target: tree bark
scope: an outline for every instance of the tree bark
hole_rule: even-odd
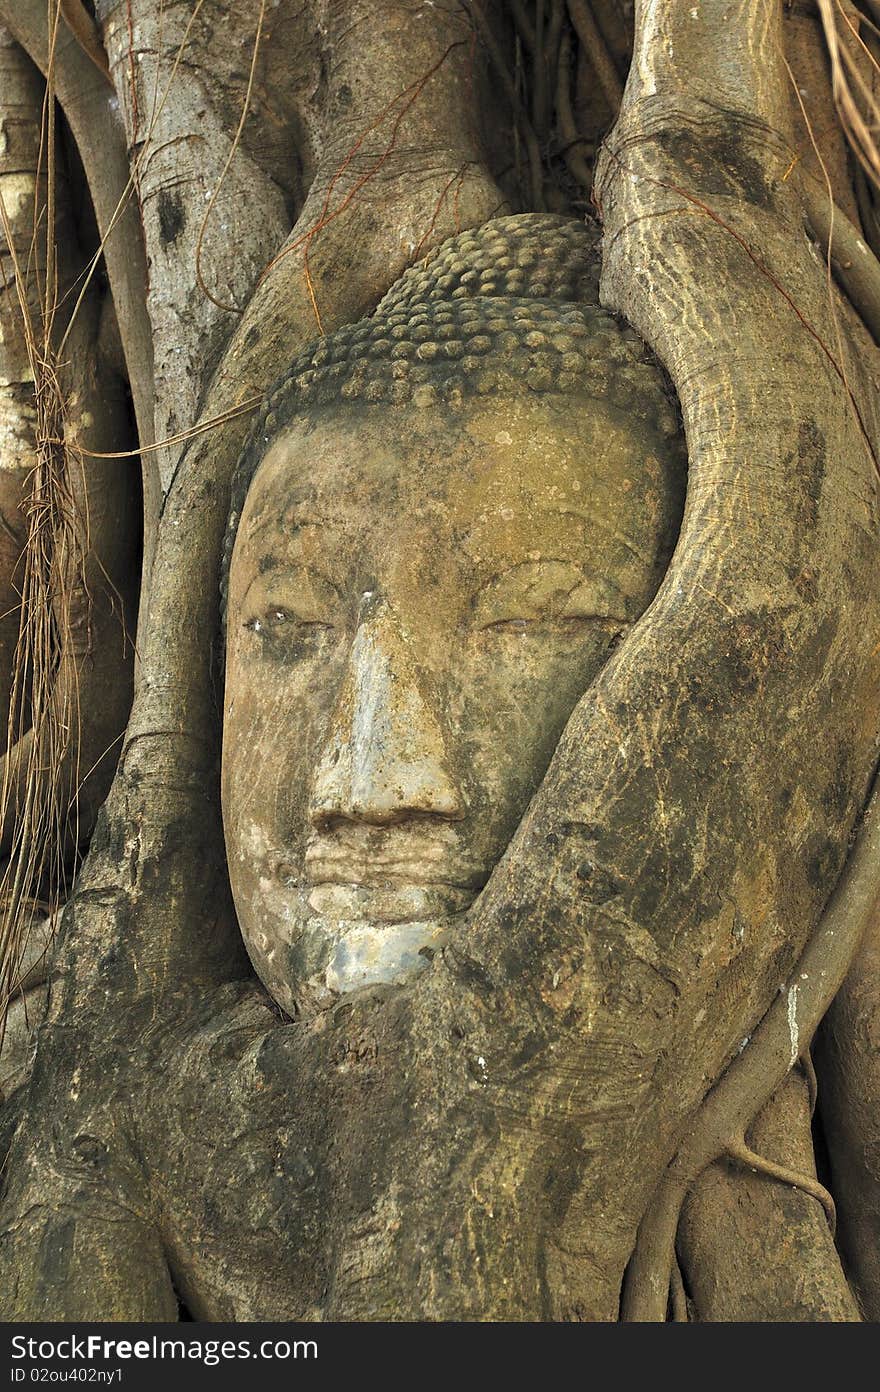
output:
[[[617,1319],[623,1278],[653,1196],[711,1091],[784,989],[789,995],[793,1064],[810,1042],[797,968],[842,868],[877,765],[880,658],[878,420],[859,327],[806,234],[798,184],[787,178],[795,142],[779,0],[639,0],[633,64],[595,182],[603,224],[602,301],[636,326],[668,371],[680,399],[691,467],[682,537],[660,594],[577,706],[520,828],[455,940],[406,988],[373,989],[304,1021],[282,1019],[248,969],[228,891],[217,791],[218,711],[211,671],[219,622],[216,584],[231,476],[253,404],[306,342],[368,312],[404,267],[453,233],[507,209],[482,139],[473,32],[459,10],[415,5],[353,6],[327,1],[270,16],[255,2],[226,17],[236,37],[283,25],[298,57],[279,90],[250,89],[279,114],[280,137],[261,163],[247,144],[231,159],[247,75],[223,63],[213,86],[206,66],[150,120],[148,158],[139,155],[151,92],[171,82],[184,19],[141,6],[131,33],[122,6],[98,6],[106,48],[117,79],[142,216],[159,433],[205,427],[159,454],[163,503],[139,630],[140,678],[117,775],[65,918],[47,1018],[9,1155],[0,1242],[4,1318],[173,1318],[176,1292],[195,1319]],[[679,1247],[701,1316],[854,1318],[856,1311],[811,1200],[767,1201],[767,1180],[737,1186],[722,1164],[693,1193]],[[719,1203],[735,1229],[744,1195],[775,1224],[782,1265],[791,1231],[806,1235],[805,1269],[822,1272],[821,1310],[778,1293],[750,1255],[725,1270],[707,1228]],[[804,1119],[790,1082],[758,1122],[752,1142],[809,1165]],[[195,54],[216,52],[193,18]],[[755,1285],[735,1299],[745,1265]]]

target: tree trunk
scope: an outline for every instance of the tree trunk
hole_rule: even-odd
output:
[[[876,265],[837,131],[815,160],[832,162],[836,213],[793,165],[809,142],[804,123],[832,108],[815,19],[787,18],[780,0],[638,0],[626,87],[618,73],[628,46],[625,5],[360,4],[124,5],[66,6],[53,47],[42,3],[0,4],[0,21],[54,87],[88,180],[143,455],[143,557],[135,693],[116,773],[67,904],[30,1078],[1,1109],[0,1147],[8,1146],[0,1220],[4,1319],[176,1319],[179,1302],[194,1319],[606,1320],[665,1317],[671,1276],[677,1313],[705,1319],[854,1319],[880,1298],[876,1263],[858,1227],[879,1213],[873,1027],[878,991],[870,938],[858,958],[859,935],[875,910],[873,820],[850,855],[870,793],[880,738],[880,531]],[[394,280],[457,233],[520,207],[584,214],[587,159],[603,135],[593,194],[601,221],[601,303],[634,326],[668,374],[679,400],[690,468],[682,533],[659,593],[579,701],[506,852],[450,941],[414,981],[359,993],[292,1021],[274,1004],[248,964],[231,899],[220,813],[219,576],[233,472],[257,404],[308,343],[370,313]],[[803,1079],[813,1032],[855,957],[819,1062],[846,1270],[825,1221]],[[85,438],[90,483],[104,499],[119,476],[104,454],[124,451],[122,432]],[[815,84],[803,109],[793,102],[785,53]],[[124,704],[126,679],[96,673]]]

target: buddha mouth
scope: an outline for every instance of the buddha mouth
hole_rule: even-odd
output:
[[[415,822],[408,826],[381,827],[352,823],[311,834],[299,855],[293,848],[267,863],[262,893],[271,895],[288,940],[300,956],[298,972],[340,994],[368,985],[404,982],[424,969],[485,886],[493,866],[478,865],[458,827]]]
[[[462,913],[470,906],[478,891],[475,887],[455,885],[446,882],[416,883],[409,879],[399,878],[366,884],[325,879],[306,887],[309,907],[320,917],[342,923],[370,923],[376,925],[434,921]]]
[[[464,912],[488,880],[486,870],[465,863],[457,838],[446,829],[399,828],[345,828],[339,834],[315,836],[306,848],[301,885],[311,910],[320,916],[339,921],[395,923],[433,920]]]

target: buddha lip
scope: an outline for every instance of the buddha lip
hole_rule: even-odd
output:
[[[425,873],[426,867],[416,866],[411,862],[389,861],[375,861],[366,866],[363,862],[355,864],[350,861],[334,860],[328,863],[307,859],[306,881],[311,885],[331,884],[367,888],[446,888],[477,892],[486,882],[486,875],[446,875]]]
[[[319,843],[307,847],[302,879],[313,885],[332,884],[369,888],[448,888],[476,893],[484,886],[488,877],[486,872],[461,863],[450,846],[422,844],[405,848],[397,847],[384,850],[379,847],[342,845],[336,846]]]
[[[309,907],[323,920],[385,928],[390,925],[427,923],[445,919],[468,910],[476,894],[472,888],[437,880],[416,882],[411,878],[384,878],[371,882],[340,880],[337,870],[331,879],[314,880],[306,887]]]

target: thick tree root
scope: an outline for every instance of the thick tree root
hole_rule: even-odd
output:
[[[846,1323],[859,1320],[859,1312],[846,1279],[825,1212],[811,1194],[777,1179],[725,1155],[706,1168],[689,1190],[676,1230],[675,1249],[686,1287],[691,1319],[700,1322]],[[762,1161],[766,1159],[796,1175],[816,1179],[808,1081],[801,1063],[788,1074],[746,1132],[747,1147]]]
[[[682,1205],[692,1183],[713,1160],[726,1153],[742,1157],[746,1129],[803,1053],[843,981],[870,920],[880,911],[880,791],[876,784],[858,837],[839,883],[795,969],[746,1046],[705,1099],[688,1134],[666,1172],[641,1223],[624,1288],[621,1316],[624,1321],[666,1321],[676,1234]],[[784,1170],[774,1176],[803,1188],[805,1178]],[[769,1173],[777,1169],[748,1151],[749,1161]]]

